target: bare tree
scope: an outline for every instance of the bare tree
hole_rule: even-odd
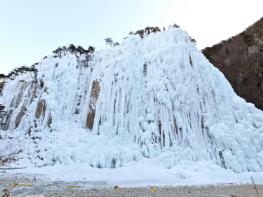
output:
[[[113,46],[113,39],[108,37],[108,38],[105,39],[106,45]]]

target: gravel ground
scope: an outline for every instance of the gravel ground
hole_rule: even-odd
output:
[[[23,176],[15,175],[11,175],[7,176],[0,173],[0,197],[7,197],[11,196],[20,197],[87,197],[91,196],[94,197],[163,197],[259,197],[263,197],[263,185],[257,185],[258,195],[253,185],[224,185],[202,186],[189,186],[167,187],[149,187],[127,188],[117,187],[119,186],[111,187],[105,187],[105,183],[99,182],[72,182],[52,181],[40,179],[34,177],[20,178]]]

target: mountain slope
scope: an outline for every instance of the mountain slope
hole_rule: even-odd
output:
[[[208,59],[213,64],[223,72],[232,85],[237,94],[244,98],[249,102],[254,103],[258,108],[263,109],[263,44],[263,17],[261,19],[241,33],[227,40],[213,46],[204,49],[203,52]]]
[[[19,165],[32,164],[37,166],[58,164],[85,163],[97,168],[112,168],[124,166],[129,162],[148,158],[169,168],[184,161],[194,162],[205,160],[236,171],[255,171],[263,169],[263,113],[236,95],[228,82],[224,77],[196,48],[186,33],[178,28],[171,28],[166,31],[149,33],[147,29],[137,35],[131,35],[119,45],[97,52],[89,51],[82,53],[76,50],[66,49],[58,50],[56,56],[50,56],[38,63],[32,71],[25,72],[6,80],[0,102],[5,107],[7,114],[1,135],[1,150],[2,160]]]

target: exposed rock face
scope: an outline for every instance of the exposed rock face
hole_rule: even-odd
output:
[[[204,55],[208,58],[210,62],[220,69],[225,75],[232,85],[234,89],[241,97],[245,98],[248,102],[252,102],[259,108],[263,109],[263,17],[260,20],[248,28],[243,32],[227,40],[215,45],[211,47],[205,48],[203,51]]]
[[[24,105],[21,109],[21,110],[18,114],[16,118],[15,124],[17,129],[17,127],[18,127],[22,119],[25,114],[26,110],[26,108]]]
[[[4,87],[4,82],[2,81],[0,81],[0,96],[2,93],[2,91]]]
[[[38,104],[38,105],[35,115],[36,119],[38,119],[43,115],[45,114],[46,110],[46,104],[45,100],[41,100]]]
[[[93,127],[95,115],[96,109],[96,102],[97,102],[100,90],[99,81],[93,81],[90,97],[89,108],[89,112],[87,117],[86,126],[88,128],[92,129]]]

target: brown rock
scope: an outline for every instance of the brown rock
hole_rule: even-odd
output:
[[[99,95],[100,89],[99,81],[95,80],[97,81],[93,81],[92,87],[91,94],[90,96],[94,99],[97,100]]]
[[[23,81],[19,81],[17,85],[17,88],[19,88],[19,93],[13,97],[10,107],[18,108],[18,107],[20,104],[22,100],[25,89],[27,88],[29,84],[27,82]]]
[[[5,82],[0,82],[0,95],[2,95],[2,93],[4,86]]]
[[[36,81],[32,81],[30,87],[28,94],[31,95],[30,104],[31,104],[36,96],[37,90],[37,82]]]
[[[215,45],[211,47],[205,48],[203,51],[204,55],[208,58],[211,63],[221,70],[232,85],[236,93],[240,96],[244,98],[249,102],[253,103],[259,108],[263,109],[263,17],[261,19],[241,33],[227,40]]]
[[[95,112],[89,112],[87,118],[86,123],[86,127],[92,129],[93,127],[95,115]]]
[[[89,107],[88,111],[89,109],[88,115],[86,121],[86,127],[92,129],[93,127],[95,117],[96,107],[96,103],[99,96],[100,90],[100,86],[99,81],[95,80],[97,81],[93,81],[90,97]]]
[[[21,122],[21,121],[24,116],[26,111],[26,107],[24,105],[21,109],[21,110],[17,116],[15,121],[16,129],[18,127]]]
[[[45,114],[46,110],[46,104],[45,100],[40,100],[42,101],[39,101],[36,112],[35,113],[35,118],[38,119],[44,114]]]
[[[5,130],[9,129],[11,121],[12,116],[13,114],[13,110],[9,110],[7,113],[5,120],[6,118],[5,123],[6,124],[1,125],[1,127],[4,131]]]

